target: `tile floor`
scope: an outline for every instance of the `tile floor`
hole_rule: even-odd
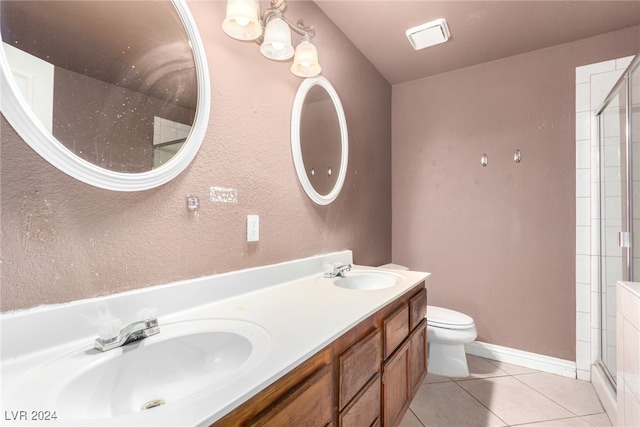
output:
[[[469,355],[467,355],[470,376],[466,378],[451,378],[428,374],[399,427],[470,427],[531,426],[546,427],[565,426],[608,427],[612,425],[602,407],[591,383]]]

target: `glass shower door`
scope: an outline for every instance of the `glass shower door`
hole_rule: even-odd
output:
[[[630,122],[629,126],[630,132],[630,144],[631,184],[630,194],[631,210],[630,215],[633,220],[631,223],[631,248],[629,256],[631,260],[630,280],[636,282],[640,282],[640,64],[636,63],[635,67],[630,71],[629,84],[631,85],[630,92],[630,104],[631,113],[629,116]]]
[[[616,367],[616,282],[620,280],[629,280],[629,249],[625,247],[628,229],[627,187],[627,86],[625,81],[618,89],[600,116],[599,120],[600,134],[600,274],[600,320],[601,324],[600,361],[611,382],[615,385]]]

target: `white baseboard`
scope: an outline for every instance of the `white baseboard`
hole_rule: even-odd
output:
[[[553,357],[510,348],[492,344],[475,341],[464,346],[466,353],[490,359],[541,371],[576,379],[577,371],[577,367],[576,362]]]

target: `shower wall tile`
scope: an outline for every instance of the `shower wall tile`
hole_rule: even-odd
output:
[[[591,119],[592,113],[588,111],[584,112],[580,112],[576,114],[576,140],[580,140],[591,139]]]
[[[584,140],[580,140],[576,142],[576,168],[580,169],[583,168],[587,169],[591,167],[591,156],[592,152],[590,145],[590,140],[586,139]]]
[[[591,251],[591,231],[589,226],[576,226],[576,250],[578,254],[590,255]]]
[[[629,66],[633,59],[633,55],[629,57],[621,58],[616,60],[616,70],[625,70]]]
[[[589,226],[591,222],[590,210],[591,200],[590,198],[576,198],[576,226]]]
[[[591,345],[589,357],[590,357],[590,365],[591,365],[597,362],[599,352],[600,332],[598,325],[600,324],[599,317],[595,315],[596,319],[595,322],[592,318],[592,324],[593,326],[591,330],[592,334],[591,335]],[[597,294],[595,298],[597,301]]]
[[[590,359],[590,343],[586,341],[577,341],[576,351],[576,358],[577,370],[590,371],[591,365],[592,363]]]
[[[589,313],[578,312],[576,316],[576,336],[577,340],[588,342],[590,340],[591,320]]]
[[[591,185],[590,187],[591,179],[590,169],[576,169],[576,197],[590,197]]]
[[[601,219],[601,214],[599,200],[600,185],[596,182],[597,183],[592,183],[591,190],[590,205],[590,209],[591,219]]]
[[[582,255],[578,254],[576,257],[576,279],[577,283],[590,283],[590,255]]]
[[[611,90],[621,75],[623,70],[613,70],[610,72],[595,74],[591,75],[590,102],[591,110],[596,110],[600,107]]]
[[[598,257],[601,251],[600,244],[600,219],[591,219],[591,231],[590,237],[591,241],[591,255],[595,257],[592,260],[592,264],[598,265]],[[591,276],[593,281],[594,270],[592,266],[592,274]],[[597,274],[597,271],[594,272]]]
[[[592,290],[591,295],[591,302],[590,306],[591,310],[590,315],[591,313],[591,319],[592,329],[597,335],[598,329],[600,323],[599,300],[599,290]],[[597,345],[597,341],[593,344]]]
[[[587,80],[587,82],[580,84],[576,85],[576,112],[590,111],[590,84]]]
[[[576,83],[581,83],[590,82],[591,77],[592,75],[606,72],[616,70],[616,60],[610,60],[578,67],[576,69]]]
[[[600,169],[599,165],[601,153],[600,155],[600,148],[596,145],[597,146],[590,145],[590,162],[589,166],[591,171],[591,179],[592,183],[599,183],[600,179]],[[596,196],[598,193],[592,193],[592,196]]]
[[[604,262],[606,271],[604,276],[607,284],[613,286],[622,276],[622,269],[623,259],[622,255],[618,256],[606,256]]]
[[[590,258],[590,268],[591,266],[590,283],[592,292],[599,292],[599,288],[598,286],[599,280],[601,273],[601,268],[599,260],[599,255],[592,254]],[[591,301],[593,302],[597,302],[597,298]]]
[[[589,284],[576,283],[576,312],[589,313],[591,312],[591,290]]]

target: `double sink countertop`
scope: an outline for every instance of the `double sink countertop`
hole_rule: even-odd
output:
[[[152,287],[110,296],[4,314],[0,318],[2,337],[2,410],[5,415],[3,425],[34,425],[33,416],[55,412],[56,419],[38,425],[209,425],[283,376],[350,329],[427,278],[429,273],[354,266],[353,273],[369,270],[383,272],[397,278],[395,286],[374,290],[352,290],[336,286],[333,279],[322,278],[328,264],[353,262],[351,251],[342,251],[293,261]],[[147,345],[163,338],[163,324],[167,331],[183,326],[187,335],[191,325],[206,319],[245,323],[264,331],[262,341],[267,343],[267,351],[220,386],[205,387],[186,396],[147,411],[115,416],[107,414],[86,414],[79,418],[67,410],[68,402],[62,404],[58,395],[65,385],[105,360],[123,355],[125,351],[135,352],[137,348],[126,349],[131,345],[101,353],[92,350],[100,316],[122,317],[124,325],[134,320],[135,312],[146,307],[157,307],[160,334],[145,339]],[[91,389],[100,385],[89,382],[83,386],[86,395],[104,396],[108,391]]]

